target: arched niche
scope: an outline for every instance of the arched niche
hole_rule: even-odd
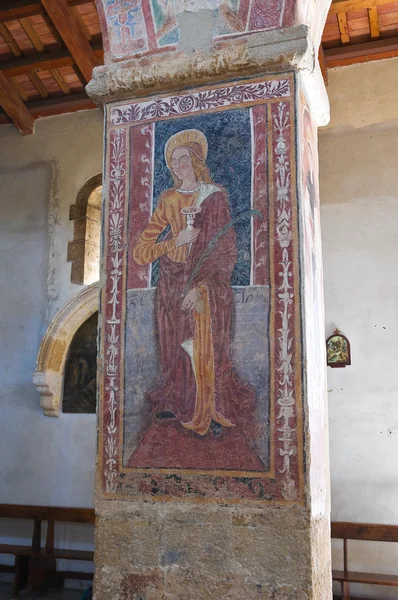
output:
[[[62,400],[62,413],[70,413],[89,414],[96,413],[97,363],[97,342],[98,320],[98,312],[95,312],[82,323],[74,335],[70,345],[64,370]]]
[[[68,243],[67,259],[71,263],[71,282],[76,284],[87,285],[91,284],[99,280],[100,254],[101,216],[102,192],[102,174],[97,174],[89,179],[82,187],[77,196],[75,204],[71,205],[69,219],[74,221],[74,239]]]
[[[97,311],[99,306],[99,283],[96,282],[74,295],[55,317],[49,326],[41,343],[38,355],[36,369],[33,375],[33,382],[41,396],[40,404],[45,415],[55,417],[59,416],[61,409],[64,371],[70,345],[79,327],[92,315]]]

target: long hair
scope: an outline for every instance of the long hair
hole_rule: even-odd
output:
[[[214,183],[209,171],[208,167],[206,166],[201,145],[196,142],[187,142],[182,145],[177,147],[182,148],[186,148],[189,152],[190,157],[192,162],[193,171],[198,182],[209,183]],[[179,188],[182,184],[181,180],[177,178],[170,166],[169,168],[173,178],[175,188]]]

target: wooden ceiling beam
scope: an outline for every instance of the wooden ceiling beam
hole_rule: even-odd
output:
[[[37,118],[51,115],[62,114],[65,112],[75,112],[79,110],[93,109],[99,107],[84,93],[77,94],[73,94],[56,98],[51,98],[44,100],[40,100],[28,102],[26,105],[32,115]]]
[[[6,61],[0,64],[1,71],[8,77],[15,77],[15,76],[27,74],[36,68],[43,70],[58,69],[62,67],[74,65],[74,61],[67,49],[64,49],[41,54],[35,54],[24,58]]]
[[[99,108],[84,94],[71,94],[71,95],[59,98],[55,98],[51,99],[34,101],[27,103],[30,112],[35,118],[39,118],[74,112],[82,110],[89,110]],[[10,123],[10,119],[4,113],[0,112],[0,125],[6,124]]]
[[[0,34],[9,47],[12,53],[17,56],[21,56],[22,55],[22,51],[8,29],[5,24],[0,22]]]
[[[77,8],[73,7],[73,12],[75,16],[84,35],[88,41],[91,41],[91,36],[90,32]]]
[[[75,61],[66,48],[61,49],[39,54],[35,54],[25,57],[16,59],[12,59],[0,63],[0,67],[4,74],[11,78],[19,75],[27,74],[35,68],[42,70],[58,69],[67,66],[75,65]],[[96,42],[90,45],[100,65],[103,56],[102,43]]]
[[[337,14],[342,12],[346,13],[349,11],[358,10],[366,8],[373,8],[382,5],[391,3],[394,0],[334,0],[331,5],[329,11],[328,15]]]
[[[377,7],[373,7],[375,8],[370,8],[369,7],[368,12],[370,27],[371,38],[374,39],[378,39],[380,36],[379,24],[378,19],[378,12]]]
[[[9,82],[24,102],[28,102],[28,95],[24,88],[22,86],[15,78],[9,78],[8,80]]]
[[[57,42],[62,48],[66,46],[65,45],[62,39],[47,13],[46,13],[42,15],[45,22],[50,31],[54,38]]]
[[[26,17],[19,20],[25,32],[29,38],[35,48],[39,52],[44,52],[45,48],[43,43],[41,39],[37,33],[29,19]]]
[[[362,62],[366,62],[394,57],[398,56],[398,37],[394,37],[375,41],[362,43],[341,47],[324,50],[325,61],[327,68],[331,68],[349,65]]]
[[[340,34],[341,41],[342,45],[345,45],[350,43],[350,39],[348,26],[347,17],[345,12],[339,12],[337,16],[338,18],[338,22]]]
[[[0,71],[0,104],[8,116],[19,130],[22,135],[28,135],[33,133],[34,127],[34,118],[22,101],[20,97],[4,75]]]
[[[64,80],[61,75],[57,69],[50,69],[50,72],[59,87],[64,93],[65,94],[70,94],[70,89],[66,82]]]
[[[0,21],[4,22],[5,21],[17,19],[45,13],[45,9],[41,2],[34,0],[2,0],[0,3]],[[91,0],[69,0],[69,6],[76,6],[88,3]]]
[[[42,0],[42,3],[55,26],[87,82],[91,80],[93,68],[100,64],[97,59],[93,51],[89,42],[85,36],[79,23],[69,4],[68,0]]]
[[[35,69],[28,75],[32,83],[42,98],[46,98],[50,95],[49,94],[45,86],[41,80],[37,73],[37,70]]]

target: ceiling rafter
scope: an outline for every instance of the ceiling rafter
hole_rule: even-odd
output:
[[[350,42],[350,37],[349,33],[347,17],[345,12],[340,12],[337,14],[341,41],[342,45],[349,44]]]
[[[72,66],[76,63],[67,48],[39,54],[34,54],[26,57],[13,59],[3,62],[0,66],[3,73],[9,77],[21,75],[30,72],[34,67],[43,70],[58,69],[67,66]],[[101,48],[101,43],[97,42],[90,45],[100,65],[103,56],[103,52]]]
[[[9,82],[20,97],[24,102],[28,102],[28,96],[25,90],[24,89],[15,78],[12,78],[8,79]]]
[[[343,12],[348,13],[346,12],[358,10],[366,8],[372,8],[383,5],[387,4],[391,4],[394,0],[338,0],[332,2],[329,11],[329,15],[337,14]]]
[[[362,43],[344,47],[328,49],[324,51],[326,67],[331,68],[341,66],[345,66],[360,62],[367,62],[373,60],[377,60],[394,57],[398,56],[398,37],[388,39]]]
[[[45,86],[38,75],[37,69],[35,69],[30,72],[28,76],[34,86],[39,93],[42,98],[46,98],[50,95],[49,94]]]
[[[42,0],[42,3],[55,26],[74,59],[76,63],[87,82],[91,81],[93,67],[100,65],[89,43],[68,1],[69,0]]]
[[[45,48],[43,43],[41,39],[37,33],[28,17],[18,19],[28,37],[37,51],[40,52],[44,52]]]
[[[8,0],[5,2],[1,2],[0,7],[0,21],[7,21],[42,14],[46,12],[42,3],[35,0]],[[87,4],[88,0],[69,0],[68,2],[71,7]]]
[[[371,39],[377,39],[380,37],[380,33],[378,15],[378,11],[377,7],[372,7],[374,8],[368,8],[368,14],[370,26]]]
[[[17,43],[8,29],[5,24],[0,22],[0,34],[3,38],[12,53],[17,56],[21,56],[22,52]]]
[[[4,75],[0,71],[0,104],[7,115],[18,129],[22,135],[28,135],[33,133],[34,127],[34,118],[25,105],[18,94]]]
[[[50,69],[50,73],[57,83],[62,92],[67,95],[70,93],[70,88],[65,81],[59,72],[58,69]]]
[[[26,107],[31,115],[36,119],[37,118],[60,114],[60,106],[62,109],[62,113],[66,113],[99,108],[83,93],[79,94],[75,94],[58,98],[50,98],[27,102]],[[0,125],[3,124],[9,123],[10,119],[4,114],[0,114]]]

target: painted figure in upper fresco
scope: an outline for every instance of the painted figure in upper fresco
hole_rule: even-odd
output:
[[[216,20],[218,28],[225,29],[226,26],[231,31],[243,31],[245,26],[237,11],[236,7],[232,6],[236,3],[231,3],[230,0],[202,0],[200,8],[214,11],[216,15]],[[196,11],[195,0],[157,0],[157,7],[161,10],[163,25],[157,32],[158,39],[166,34],[172,29],[178,25],[178,16],[187,11]]]
[[[134,260],[141,265],[160,259],[159,278],[156,295],[155,314],[160,350],[161,387],[149,394],[156,412],[171,412],[184,427],[202,436],[210,430],[216,435],[221,431],[221,427],[229,428],[249,421],[254,402],[254,393],[251,387],[239,380],[231,365],[230,347],[233,294],[230,283],[238,252],[234,227],[228,227],[231,217],[226,191],[212,180],[206,162],[208,146],[206,137],[199,130],[191,129],[174,134],[166,144],[165,159],[174,181],[174,187],[163,193],[151,218],[133,251]],[[162,240],[157,239],[169,225],[171,229]]]

